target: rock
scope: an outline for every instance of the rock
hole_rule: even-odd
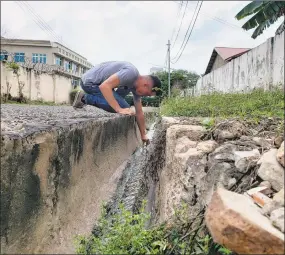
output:
[[[284,188],[282,188],[279,192],[274,195],[273,200],[279,203],[283,206],[284,206]]]
[[[274,143],[277,148],[280,148],[281,145],[284,140],[283,136],[279,136],[274,139]]]
[[[260,157],[260,154],[258,150],[256,149],[255,149],[251,151],[235,151],[234,154],[235,165],[238,170],[243,173],[246,173],[250,167],[254,166]]]
[[[209,141],[205,141],[199,142],[197,146],[197,150],[200,150],[206,153],[210,153],[215,150],[218,145],[214,140],[207,140]]]
[[[235,138],[235,134],[232,133],[226,130],[216,130],[214,134],[214,136],[215,136],[217,140],[224,140],[231,139]]]
[[[284,143],[283,141],[279,149],[278,150],[277,155],[277,159],[280,164],[284,167],[285,167],[284,151]]]
[[[273,200],[268,203],[264,205],[264,208],[263,206],[261,213],[262,211],[262,214],[266,215],[270,215],[272,211],[273,211],[282,207],[282,205],[278,202]]]
[[[234,161],[234,155],[230,153],[223,153],[215,155],[214,159],[216,160],[229,161]]]
[[[259,185],[261,188],[263,186],[269,188],[270,190],[271,186],[271,183],[268,181],[262,181]]]
[[[243,195],[228,191],[219,187],[214,194],[205,215],[206,224],[213,238],[213,241],[223,245],[232,251],[241,254],[283,254],[284,250],[284,235],[272,225],[269,219],[261,214],[259,209],[250,199]]]
[[[280,230],[284,233],[284,207],[278,209],[273,211],[270,216],[271,223]]]
[[[257,145],[265,149],[268,149],[272,147],[272,140],[263,138],[261,137],[253,137],[252,139],[255,143]]]
[[[268,152],[264,153],[260,159],[257,163],[260,166],[258,170],[258,175],[262,180],[269,181],[274,189],[279,192],[284,186],[284,171],[283,167],[279,164],[276,157],[277,151],[277,149],[270,149]]]
[[[184,136],[178,139],[177,140],[175,151],[175,153],[184,153],[190,148],[195,148],[197,144],[197,142],[196,141],[192,141],[186,136]]]

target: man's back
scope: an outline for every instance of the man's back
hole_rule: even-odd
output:
[[[102,83],[112,75],[116,73],[118,74],[120,81],[120,85],[125,86],[132,88],[134,82],[137,78],[139,74],[139,73],[135,66],[128,62],[122,61],[108,61],[110,62],[105,62],[97,65],[92,68],[85,73],[82,77],[83,84],[84,83],[91,83],[100,85]]]

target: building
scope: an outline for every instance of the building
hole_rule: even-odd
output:
[[[7,59],[9,55],[13,54],[14,61],[19,63],[29,60],[33,63],[41,63],[46,64],[52,66],[56,66],[60,67],[60,70],[70,74],[72,78],[72,85],[75,86],[79,85],[79,81],[83,73],[90,69],[93,65],[84,57],[59,43],[45,40],[36,40],[14,39],[7,39],[1,37],[1,53],[0,60]]]
[[[233,59],[238,57],[252,49],[248,48],[237,48],[219,47],[215,47],[213,51],[209,62],[206,69],[205,75],[215,70],[229,62]]]
[[[150,74],[155,74],[155,73],[163,71],[163,68],[157,67],[152,67],[150,70]]]

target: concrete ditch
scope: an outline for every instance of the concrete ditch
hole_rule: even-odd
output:
[[[103,201],[108,201],[115,191],[123,170],[121,166],[140,145],[140,137],[134,117],[123,117],[116,114],[109,114],[91,107],[83,111],[75,112],[71,107],[21,106],[3,105],[1,111],[2,120],[1,147],[1,253],[24,253],[28,254],[39,253],[74,253],[73,239],[76,234],[86,234],[90,233],[96,220],[100,213],[100,208]],[[152,121],[156,114],[151,113],[147,115],[147,122]]]

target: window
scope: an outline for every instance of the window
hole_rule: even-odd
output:
[[[62,64],[62,59],[60,57],[56,57],[55,62],[57,63],[55,64],[61,66]]]
[[[57,49],[59,50],[59,53],[61,53],[61,48]]]
[[[8,52],[6,51],[1,51],[0,60],[0,61],[7,60],[8,60]]]
[[[77,65],[73,63],[72,64],[72,71],[75,72],[77,71]]]
[[[64,70],[67,71],[69,70],[69,62],[68,61],[64,61]]]
[[[14,56],[14,61],[17,62],[25,62],[25,53],[20,53],[16,52]]]
[[[42,63],[46,64],[46,60],[47,60],[46,54],[42,54],[34,53],[32,55],[32,62],[35,63]]]
[[[68,68],[70,72],[72,69],[72,62],[70,62],[72,61],[68,62]]]

